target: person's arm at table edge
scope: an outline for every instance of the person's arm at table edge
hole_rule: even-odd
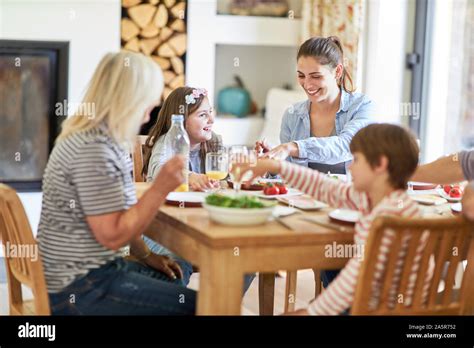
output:
[[[474,220],[474,181],[467,186],[466,186],[463,197],[462,202],[462,207],[463,213],[468,219],[473,220]]]
[[[411,178],[411,181],[424,182],[440,184],[449,184],[463,181],[465,179],[460,160],[459,159],[459,154],[452,155],[440,158],[430,163],[418,166],[414,174]]]
[[[142,196],[134,206],[129,209],[101,215],[93,216],[87,216],[86,219],[95,237],[99,243],[112,250],[117,250],[131,241],[141,236],[145,229],[151,222],[160,207],[164,202],[168,193],[178,186],[182,179],[182,169],[184,165],[184,161],[182,157],[177,156],[166,163],[161,170],[151,186]]]

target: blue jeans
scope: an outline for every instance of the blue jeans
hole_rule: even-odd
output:
[[[145,243],[152,252],[161,255],[167,256],[171,258],[176,261],[182,269],[183,273],[183,277],[182,281],[183,285],[187,286],[190,278],[193,272],[192,264],[182,258],[163,246],[157,243],[153,240],[145,236],[143,236]],[[244,286],[243,291],[245,295],[246,290],[247,291],[255,277],[255,274],[249,274],[244,276]]]
[[[335,279],[340,272],[340,270],[325,270],[327,271],[322,271],[320,272],[321,276],[321,279],[323,283],[323,287],[326,288],[327,288],[330,283]]]
[[[196,298],[196,292],[181,285],[181,282],[173,282],[163,273],[154,270],[139,263],[118,258],[97,269],[92,270],[86,275],[76,280],[59,293],[50,293],[49,296],[52,315],[191,315],[195,314]]]

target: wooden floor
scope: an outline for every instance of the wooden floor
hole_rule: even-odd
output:
[[[298,272],[298,284],[296,300],[296,309],[306,307],[308,303],[314,296],[314,280],[312,270],[304,270]],[[256,277],[243,298],[242,309],[242,314],[247,315],[258,315],[258,277]],[[275,283],[275,314],[283,314],[285,290],[285,277],[277,277]],[[0,283],[0,315],[8,315],[8,302],[7,283]],[[198,290],[199,284],[199,272],[192,275],[189,285],[190,288]],[[24,289],[24,294],[25,298],[31,298],[31,293],[28,289]]]
[[[300,270],[298,274],[297,288],[295,308],[297,309],[307,307],[307,305],[314,297],[314,276],[312,270]],[[242,306],[242,315],[258,315],[259,311],[258,292],[258,277],[256,277],[247,291],[243,299]],[[274,313],[275,315],[282,314],[284,310],[285,284],[285,276],[281,277],[277,277],[275,281],[275,290]],[[190,288],[197,290],[199,286],[199,273],[194,273],[191,278],[189,285]]]

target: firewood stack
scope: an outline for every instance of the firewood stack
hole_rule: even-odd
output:
[[[152,58],[160,66],[163,71],[165,86],[163,97],[165,98],[170,94],[172,90],[185,84],[184,67],[184,58],[186,51],[186,41],[187,37],[186,30],[185,14],[186,8],[186,0],[122,0],[121,43],[123,48],[131,51],[140,52]]]

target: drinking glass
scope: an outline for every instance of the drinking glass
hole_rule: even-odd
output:
[[[228,176],[229,168],[229,160],[227,152],[210,152],[206,154],[205,167],[206,176],[211,179],[218,180],[224,180]]]
[[[246,146],[238,145],[230,147],[229,152],[229,173],[236,195],[240,192],[242,182],[249,180],[252,175],[251,171],[242,176],[241,170],[242,170],[241,164],[250,164],[255,163],[257,157],[255,151],[251,150],[249,151]]]

